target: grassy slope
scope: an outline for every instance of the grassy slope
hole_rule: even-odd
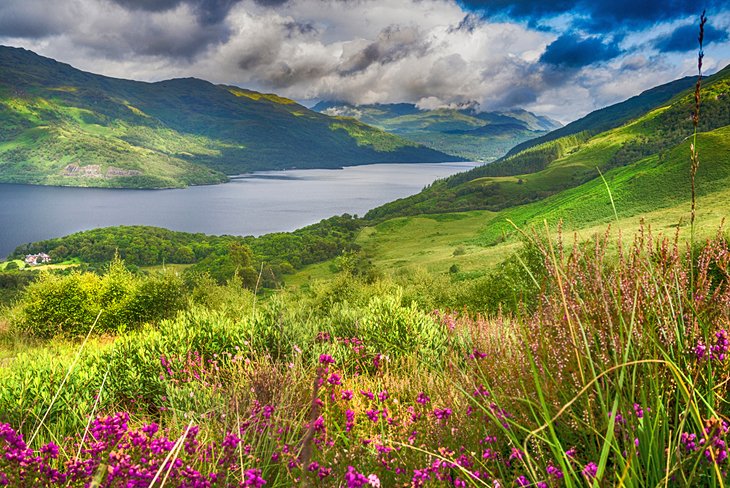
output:
[[[554,233],[560,220],[566,232],[576,232],[579,240],[604,232],[609,224],[615,229],[621,229],[624,236],[632,236],[638,231],[642,221],[653,228],[671,235],[677,227],[689,227],[689,140],[670,150],[660,162],[659,156],[648,157],[630,166],[613,169],[604,175],[612,194],[618,217],[616,221],[606,186],[601,179],[595,179],[535,203],[509,208],[499,212],[477,211],[397,217],[363,229],[356,241],[378,269],[394,271],[405,268],[421,267],[431,272],[446,273],[454,263],[466,277],[481,274],[504,259],[519,247],[519,232],[515,229],[543,228],[546,221]],[[729,126],[698,135],[701,163],[697,178],[698,196],[698,236],[704,238],[715,234],[727,216],[726,203],[730,198],[730,132]],[[301,285],[311,278],[327,278],[332,275],[327,262],[304,269],[286,281],[292,285]],[[460,247],[464,253],[455,252]]]
[[[559,126],[557,122],[520,110],[507,113],[488,112],[478,113],[471,109],[452,109],[420,110],[411,104],[382,104],[355,106],[333,102],[323,102],[314,107],[315,110],[331,115],[339,114],[354,117],[365,123],[381,128],[389,132],[443,152],[471,160],[488,161],[496,159],[516,144],[543,134]]]
[[[256,170],[296,167],[332,167],[380,162],[429,162],[450,160],[454,158],[349,119],[339,120],[311,111],[292,101],[276,95],[259,93],[234,87],[215,85],[198,79],[179,79],[153,83],[145,83],[116,79],[90,74],[21,49],[0,47],[0,182],[85,186],[140,187],[169,187],[223,182],[226,175]],[[71,174],[66,168],[72,164],[87,169]]]
[[[616,167],[629,165],[650,155],[666,156],[667,151],[692,133],[692,123],[686,114],[691,113],[693,104],[692,93],[685,91],[674,97],[668,105],[656,108],[621,126],[591,136],[591,131],[585,131],[546,142],[499,161],[435,183],[431,187],[416,195],[389,203],[368,213],[366,217],[375,219],[423,213],[446,212],[478,209],[499,210],[540,200],[598,177],[597,167],[604,172]],[[730,125],[730,69],[727,68],[708,80],[704,87],[703,112],[700,129],[706,131]]]

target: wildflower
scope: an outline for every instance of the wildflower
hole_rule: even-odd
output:
[[[360,393],[364,396],[371,400],[374,400],[374,394],[371,392],[365,390],[361,390]]]
[[[440,409],[437,408],[433,410],[433,412],[434,416],[439,420],[445,420],[449,418],[452,414],[452,410],[450,408],[446,408]]]
[[[387,390],[384,390],[379,393],[378,394],[378,398],[380,402],[382,402],[386,401],[389,397]]]
[[[54,442],[49,442],[49,443],[41,447],[40,452],[48,457],[52,459],[57,459],[59,452],[59,448]]]
[[[417,397],[416,401],[417,403],[425,405],[426,403],[430,402],[430,397],[427,396],[424,392],[420,392]]]
[[[346,472],[345,476],[345,480],[347,488],[358,488],[363,486],[369,483],[369,480],[362,474],[356,471],[353,466],[348,466],[347,474]]]
[[[267,483],[261,476],[262,473],[260,469],[250,469],[245,472],[244,479],[244,486],[249,486],[257,488],[260,488]]]
[[[498,454],[493,449],[489,448],[485,449],[482,455],[482,458],[487,460],[494,459],[498,458]]]
[[[711,357],[719,361],[724,361],[727,353],[730,348],[730,341],[728,338],[728,334],[726,330],[722,329],[715,334],[716,338],[715,344],[711,348]]]
[[[514,447],[511,448],[511,453],[509,457],[510,460],[517,459],[517,460],[522,461],[524,456],[524,452],[519,449]]]
[[[551,464],[549,464],[546,469],[546,471],[549,476],[559,480],[563,478],[563,472],[558,468]]]
[[[474,360],[482,359],[488,356],[487,355],[487,354],[479,351],[475,348],[470,355],[469,354],[470,359],[476,359]]]
[[[598,467],[594,462],[589,462],[589,463],[585,465],[583,471],[582,469],[582,473],[588,480],[595,478],[597,473]]]
[[[636,403],[635,402],[633,406],[635,414],[637,418],[642,419],[644,416],[644,411],[640,404]]]
[[[517,486],[524,487],[526,487],[530,485],[529,481],[524,475],[520,475],[515,481],[516,481]]]
[[[352,399],[353,397],[353,391],[351,390],[343,390],[341,393],[341,398],[344,400],[348,401]]]
[[[331,355],[325,354],[321,354],[319,358],[320,365],[321,364],[326,364],[324,365],[330,364],[334,364],[335,362]]]
[[[375,355],[372,360],[373,366],[375,369],[379,369],[380,365],[380,362],[383,356],[379,353]]]
[[[381,484],[379,478],[374,474],[370,474],[367,479],[370,486],[377,488],[380,488]]]
[[[312,425],[312,429],[316,432],[321,432],[325,431],[325,425],[324,420],[322,416],[319,416],[314,422]]]
[[[707,348],[701,341],[699,342],[698,342],[694,349],[695,356],[698,361],[700,361],[704,359],[706,355],[707,349]]]
[[[341,385],[341,379],[340,375],[337,374],[333,372],[327,380],[331,385]]]

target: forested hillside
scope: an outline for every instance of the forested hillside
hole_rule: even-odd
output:
[[[23,49],[0,46],[0,182],[25,183],[71,186],[154,188],[226,182],[226,175],[262,170],[293,168],[337,168],[348,165],[387,162],[437,162],[457,159],[348,118],[333,118],[312,111],[286,98],[230,86],[218,85],[192,78],[146,83],[105,77],[81,71]]]

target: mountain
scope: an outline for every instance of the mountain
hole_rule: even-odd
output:
[[[371,211],[366,216],[372,220],[397,216],[481,209],[497,211],[539,201],[589,182],[601,185],[599,170],[607,175],[620,173],[624,179],[631,180],[631,174],[638,181],[650,173],[655,177],[641,188],[644,197],[665,192],[665,184],[674,178],[661,179],[661,172],[681,171],[688,174],[687,138],[694,132],[691,117],[694,107],[694,92],[689,79],[682,79],[648,91],[625,102],[593,113],[548,135],[542,143],[513,152],[497,161],[434,183],[419,194],[392,202]],[[706,141],[700,152],[713,155],[716,172],[730,174],[730,155],[722,142],[727,133],[726,126],[730,125],[730,65],[716,74],[705,79],[702,86],[702,104],[699,131],[706,134]],[[620,121],[612,124],[605,114],[612,114]],[[645,168],[648,161],[660,168],[650,171]]]
[[[413,104],[404,103],[390,104],[353,105],[342,102],[323,101],[314,106],[313,110],[332,116],[345,116],[355,118],[364,123],[378,127],[391,133],[446,153],[472,160],[483,161],[491,161],[501,156],[510,148],[519,143],[545,134],[562,126],[548,117],[538,116],[524,110],[515,110],[507,112],[480,112],[473,107],[469,107],[457,109],[447,108],[432,110],[421,110]]]
[[[642,115],[651,109],[667,102],[677,94],[694,86],[697,77],[688,76],[647,90],[622,102],[597,110],[563,127],[552,131],[545,135],[524,142],[515,146],[507,153],[506,157],[513,155],[528,148],[566,136],[575,134],[585,131],[594,134],[612,129]]]
[[[440,162],[458,159],[348,118],[331,117],[312,111],[293,101],[282,97],[190,78],[150,83],[118,79],[87,73],[23,49],[0,46],[0,182],[77,186],[154,188],[225,182],[228,175],[253,171],[292,168],[336,168],[348,165],[388,162]]]

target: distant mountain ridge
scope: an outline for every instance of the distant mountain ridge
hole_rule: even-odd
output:
[[[562,127],[560,123],[544,116],[536,115],[521,109],[502,112],[482,112],[473,107],[421,110],[414,104],[407,103],[356,105],[343,102],[323,101],[314,106],[313,110],[329,115],[351,117],[394,134],[443,152],[473,160],[490,161],[502,156],[508,149],[521,142],[543,135],[552,130]]]
[[[231,86],[217,85],[195,78],[176,79],[150,83],[119,79],[88,73],[24,49],[0,46],[0,182],[105,187],[159,188],[225,182],[228,175],[253,171],[292,168],[337,168],[349,165],[389,162],[441,162],[459,159],[348,118],[329,117],[311,110],[287,98]]]

